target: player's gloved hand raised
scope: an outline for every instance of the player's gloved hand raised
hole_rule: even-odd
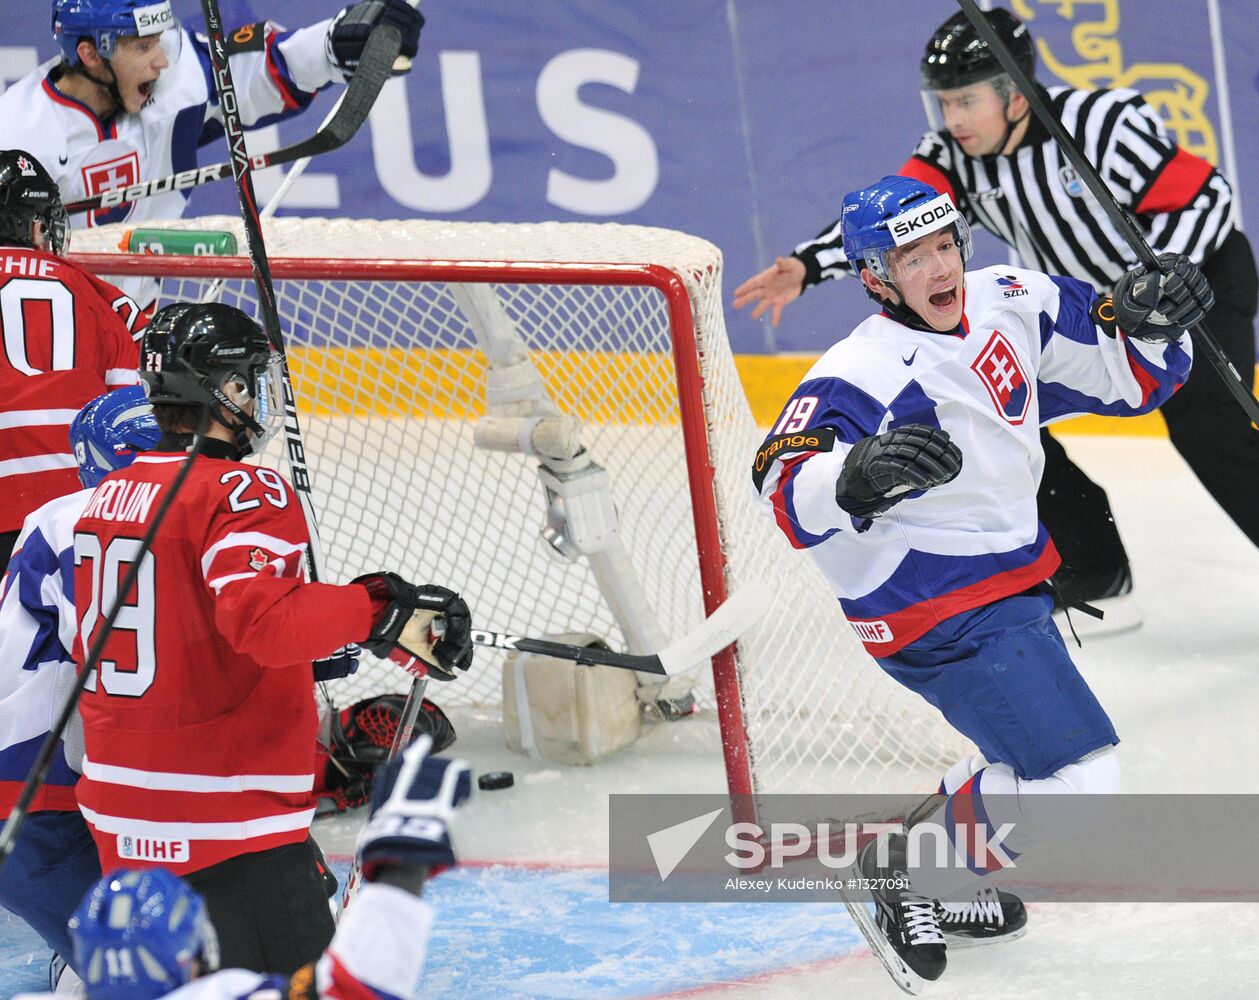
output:
[[[448,833],[455,809],[471,795],[471,776],[468,766],[462,761],[428,756],[432,743],[428,735],[421,735],[406,751],[380,769],[374,781],[370,819],[358,840],[357,849],[365,880],[372,881],[387,867],[421,868],[432,874],[457,864]]]
[[[327,58],[349,79],[356,69],[371,32],[379,25],[386,24],[395,27],[400,33],[402,41],[400,55],[412,59],[417,54],[420,34],[425,21],[419,11],[404,0],[365,0],[342,10],[337,14],[329,28],[326,40]],[[393,75],[400,75],[407,71],[395,69]]]
[[[355,643],[348,643],[327,656],[312,662],[314,681],[319,682],[342,679],[355,673],[359,667],[360,647]]]
[[[874,517],[885,512],[911,492],[938,486],[951,482],[960,472],[963,464],[961,452],[944,430],[921,424],[908,424],[876,436],[864,438],[853,447],[846,458],[836,485],[836,501],[839,507],[854,516],[864,518]]]
[[[458,669],[465,671],[471,666],[473,652],[470,611],[466,603],[457,593],[437,585],[412,585],[394,573],[384,572],[357,577],[353,582],[364,586],[375,604],[383,605],[369,637],[361,644],[377,656],[390,659],[417,676],[427,676],[440,680],[454,680]],[[438,616],[443,620],[439,630],[433,627]]]
[[[1214,303],[1214,296],[1205,277],[1186,255],[1165,253],[1158,256],[1161,273],[1150,273],[1144,265],[1139,265],[1122,276],[1116,284],[1113,297],[1116,324],[1128,337],[1153,342],[1166,342],[1178,340],[1185,330],[1201,320]]]

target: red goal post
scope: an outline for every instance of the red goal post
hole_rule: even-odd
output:
[[[965,748],[930,711],[885,677],[856,642],[823,581],[804,554],[793,551],[757,507],[748,469],[759,438],[724,331],[720,251],[694,236],[643,227],[577,224],[503,225],[405,221],[272,219],[266,233],[330,581],[381,568],[460,589],[485,628],[535,635],[580,630],[602,635],[615,647],[641,652],[645,636],[678,640],[746,579],[763,579],[775,587],[774,607],[735,644],[713,658],[712,672],[695,687],[702,708],[716,712],[730,792],[926,790]],[[608,474],[628,572],[612,574],[593,557],[557,562],[537,536],[559,502],[539,485],[536,457],[487,451],[476,431],[489,415],[534,413],[539,406],[573,418],[592,459]],[[257,315],[248,259],[95,253],[118,245],[117,230],[75,233],[74,260],[103,276],[162,278],[162,301],[200,298],[215,279],[226,279],[222,299]],[[501,654],[481,649],[471,677],[433,692],[444,704],[496,702]],[[335,690],[338,704],[408,683],[375,662]],[[650,625],[636,631],[607,582],[631,578]],[[218,218],[177,222],[178,228],[239,231],[237,220]],[[483,312],[503,329],[486,341]],[[267,460],[282,467],[279,447]]]

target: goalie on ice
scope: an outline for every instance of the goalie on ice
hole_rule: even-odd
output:
[[[1044,584],[1059,564],[1058,554],[1037,515],[1036,494],[1043,463],[1039,427],[1085,412],[1134,416],[1160,406],[1189,376],[1192,349],[1181,334],[1210,308],[1214,297],[1198,268],[1182,255],[1163,255],[1159,274],[1137,267],[1120,278],[1111,299],[1079,280],[1006,267],[963,272],[971,251],[969,228],[949,197],[916,179],[892,175],[843,199],[843,242],[867,293],[881,308],[818,360],[792,396],[758,455],[753,478],[765,508],[795,548],[806,550],[823,572],[867,650],[892,677],[930,702],[981,751],[950,769],[941,786],[958,808],[938,813],[958,851],[966,851],[975,816],[985,817],[984,797],[1001,792],[1117,792],[1119,774],[1114,727],[1072,662],[1051,616],[1052,600]],[[944,929],[956,929],[958,915],[912,889],[876,891],[878,925],[903,965],[918,978],[937,979],[946,967]],[[904,869],[904,834],[891,843],[890,871],[876,868],[874,844],[857,859],[864,875],[874,878]],[[949,895],[973,889],[975,877],[990,874],[989,858],[971,858]],[[1009,846],[1021,853],[1035,844],[1034,833]],[[1001,904],[1022,911],[1017,899],[1002,893]]]

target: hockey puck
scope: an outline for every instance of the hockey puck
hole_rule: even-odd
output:
[[[514,776],[511,772],[501,771],[495,771],[482,774],[478,778],[478,787],[483,790],[493,790],[511,787],[514,783]]]

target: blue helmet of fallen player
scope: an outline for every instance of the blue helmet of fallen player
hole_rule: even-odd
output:
[[[75,954],[75,965],[92,1000],[156,1000],[201,975],[216,971],[219,961],[218,939],[201,896],[178,877],[163,869],[121,870],[104,877],[90,890],[68,923]]]
[[[137,453],[152,448],[160,438],[160,430],[143,387],[138,385],[120,388],[101,395],[82,408],[70,426],[70,439],[79,470],[79,478],[84,488],[95,488],[108,473],[131,465]]]
[[[53,36],[71,66],[81,63],[77,50],[78,42],[84,38],[91,40],[102,57],[108,59],[113,57],[119,37],[158,35],[179,26],[169,0],[52,0],[52,24]]]
[[[969,227],[948,194],[942,194],[924,182],[910,177],[890,175],[871,186],[848,194],[844,199],[841,218],[843,250],[854,267],[864,266],[886,284],[891,280],[888,252],[945,227],[953,227],[964,264],[971,257],[972,243]]]

